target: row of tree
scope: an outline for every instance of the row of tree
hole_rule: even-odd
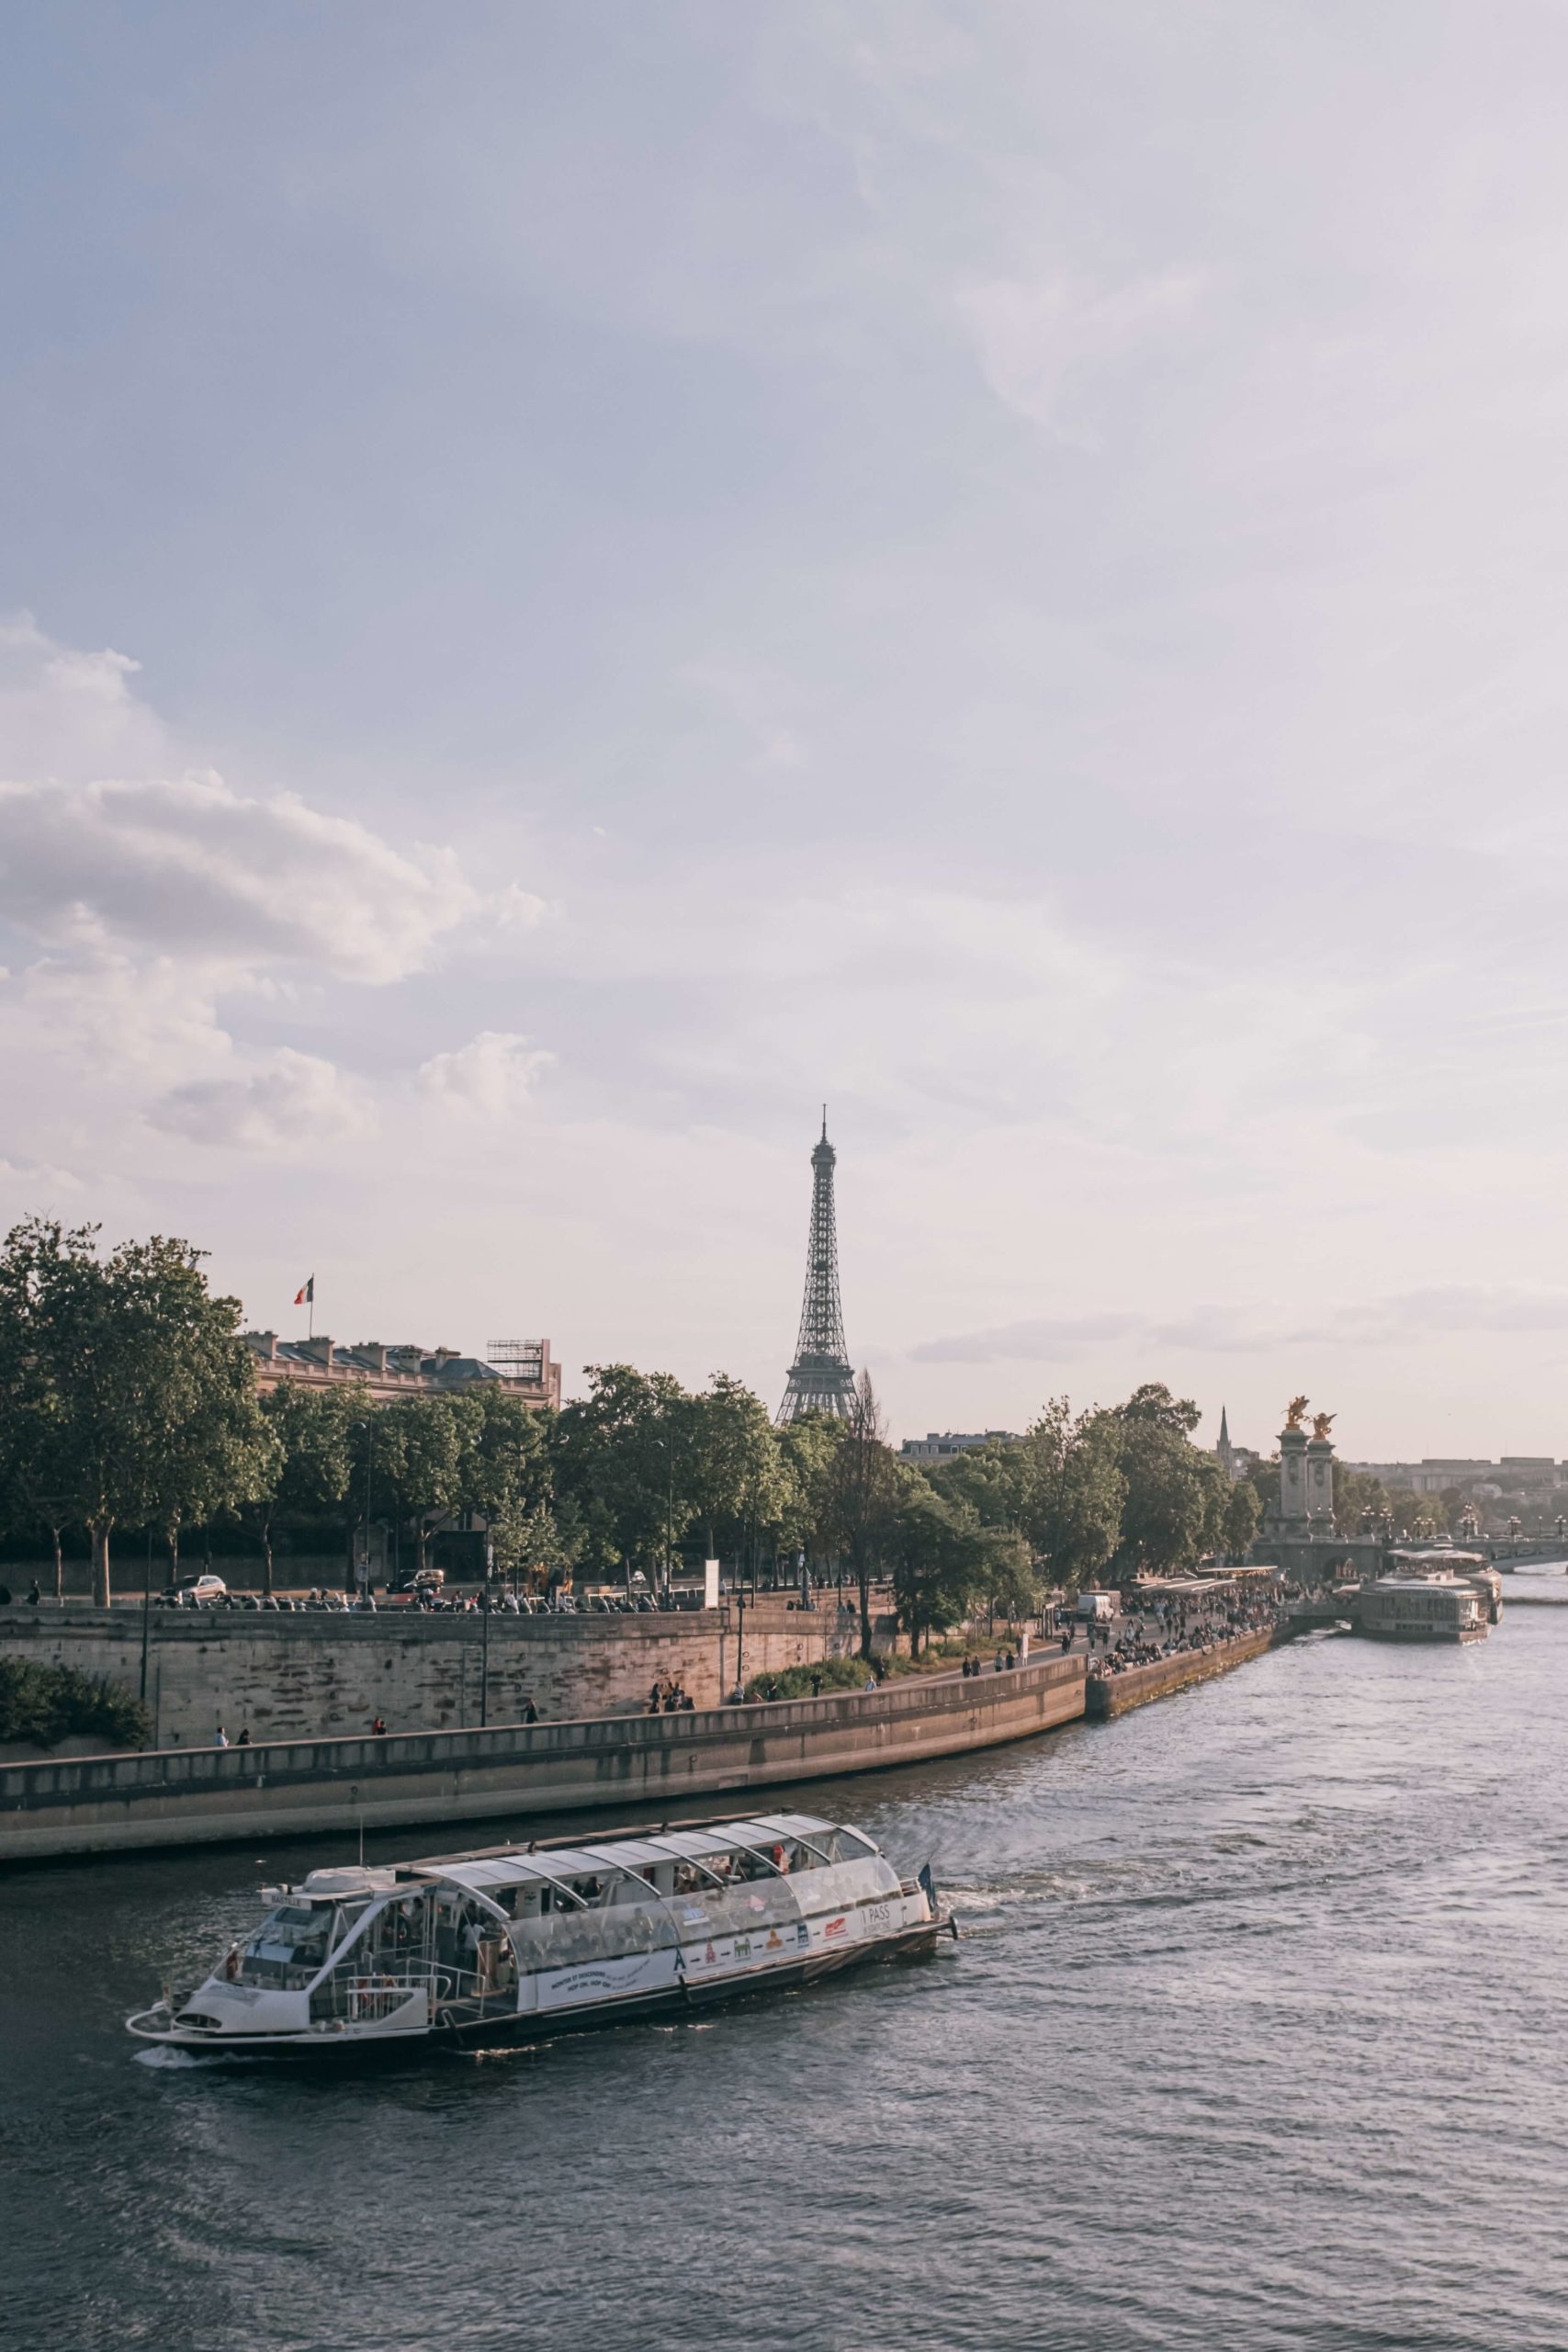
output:
[[[994,1442],[925,1470],[892,1452],[868,1376],[847,1420],[813,1416],[776,1430],[757,1396],[722,1374],[700,1392],[625,1364],[591,1368],[587,1395],[555,1415],[534,1410],[496,1383],[375,1406],[363,1385],[284,1383],[259,1394],[236,1300],[211,1295],[192,1246],[159,1237],[101,1253],[96,1230],[32,1220],[13,1229],[0,1256],[0,1499],[8,1526],[51,1531],[60,1589],[65,1530],[90,1537],[95,1599],[108,1601],[115,1530],[160,1529],[177,1573],[181,1532],[223,1521],[250,1530],[270,1590],[276,1530],[287,1525],[391,1526],[407,1532],[422,1562],[431,1529],[458,1514],[481,1520],[497,1572],[531,1582],[642,1571],[658,1582],[693,1548],[750,1570],[807,1561],[818,1577],[847,1574],[859,1598],[863,1645],[870,1649],[872,1585],[890,1578],[902,1619],[918,1641],[988,1603],[1012,1617],[1034,1608],[1043,1587],[1188,1565],[1208,1551],[1245,1549],[1257,1521],[1256,1497],[1190,1442],[1198,1409],[1150,1385],[1119,1407],[1073,1416],[1065,1399],[1050,1404],[1021,1442]]]

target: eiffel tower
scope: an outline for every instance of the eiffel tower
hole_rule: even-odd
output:
[[[814,1410],[847,1419],[853,1407],[855,1374],[847,1356],[839,1283],[833,1174],[837,1156],[827,1136],[825,1105],[821,1137],[812,1153],[813,1193],[806,1287],[795,1356],[776,1420],[782,1425]]]

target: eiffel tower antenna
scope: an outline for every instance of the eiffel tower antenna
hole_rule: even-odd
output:
[[[813,1193],[806,1286],[795,1356],[777,1419],[782,1425],[813,1410],[848,1419],[853,1408],[855,1373],[847,1357],[839,1282],[834,1193],[836,1154],[828,1138],[825,1103],[820,1140],[812,1151]]]

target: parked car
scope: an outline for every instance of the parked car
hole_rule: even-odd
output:
[[[224,1580],[213,1574],[204,1573],[197,1577],[184,1579],[164,1597],[178,1606],[186,1607],[210,1606],[221,1601],[227,1603],[227,1588]]]

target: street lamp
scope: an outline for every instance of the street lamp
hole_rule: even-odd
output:
[[[652,1442],[666,1454],[667,1480],[667,1506],[666,1516],[663,1589],[667,1599],[671,1590],[672,1543],[673,1442],[656,1436]]]

